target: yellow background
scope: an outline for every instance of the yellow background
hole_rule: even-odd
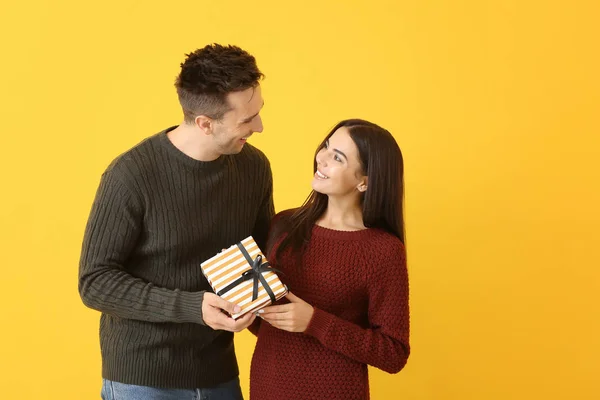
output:
[[[237,44],[255,55],[267,78],[263,83],[265,131],[251,140],[270,157],[274,171],[276,210],[299,205],[308,194],[314,147],[338,120],[349,117],[367,118],[393,131],[405,154],[408,250],[410,263],[413,353],[405,370],[394,376],[371,369],[372,399],[600,399],[597,379],[600,354],[599,296],[600,152],[598,109],[600,105],[598,5],[597,1],[479,0],[403,1],[199,1],[145,2],[126,0],[97,2],[32,0],[28,2],[3,2],[0,8],[0,112],[2,124],[0,167],[2,194],[0,201],[2,281],[0,293],[0,399],[98,399],[100,389],[99,314],[83,307],[77,292],[78,257],[84,227],[101,172],[113,158],[146,137],[181,120],[173,82],[185,53],[212,42]],[[245,393],[254,338],[243,332],[236,340]]]

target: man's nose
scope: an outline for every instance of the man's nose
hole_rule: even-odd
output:
[[[255,119],[255,123],[253,128],[253,132],[256,132],[261,133],[263,130],[263,124],[260,115],[257,115]]]

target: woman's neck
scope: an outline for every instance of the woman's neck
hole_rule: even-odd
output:
[[[317,221],[317,225],[330,229],[345,231],[352,231],[365,229],[363,221],[362,209],[359,198],[347,199],[341,199],[329,197],[328,200],[328,206],[324,213]]]

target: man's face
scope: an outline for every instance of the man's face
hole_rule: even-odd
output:
[[[249,137],[255,132],[262,132],[263,128],[262,121],[259,113],[264,104],[260,86],[242,91],[229,93],[226,100],[231,108],[223,117],[220,121],[213,121],[212,126],[212,133],[215,141],[216,149],[220,154],[236,154],[240,152]]]

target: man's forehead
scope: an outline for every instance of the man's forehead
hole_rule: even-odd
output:
[[[257,93],[259,94],[256,93],[259,92],[258,85],[257,87],[253,87],[250,94],[250,98],[248,99],[248,103],[250,103],[255,97],[256,95],[257,97],[261,94]]]
[[[256,103],[259,107],[263,102],[259,85],[256,87],[250,88],[243,91],[233,92],[228,95],[230,104],[235,108],[239,108],[244,109],[250,107]]]

